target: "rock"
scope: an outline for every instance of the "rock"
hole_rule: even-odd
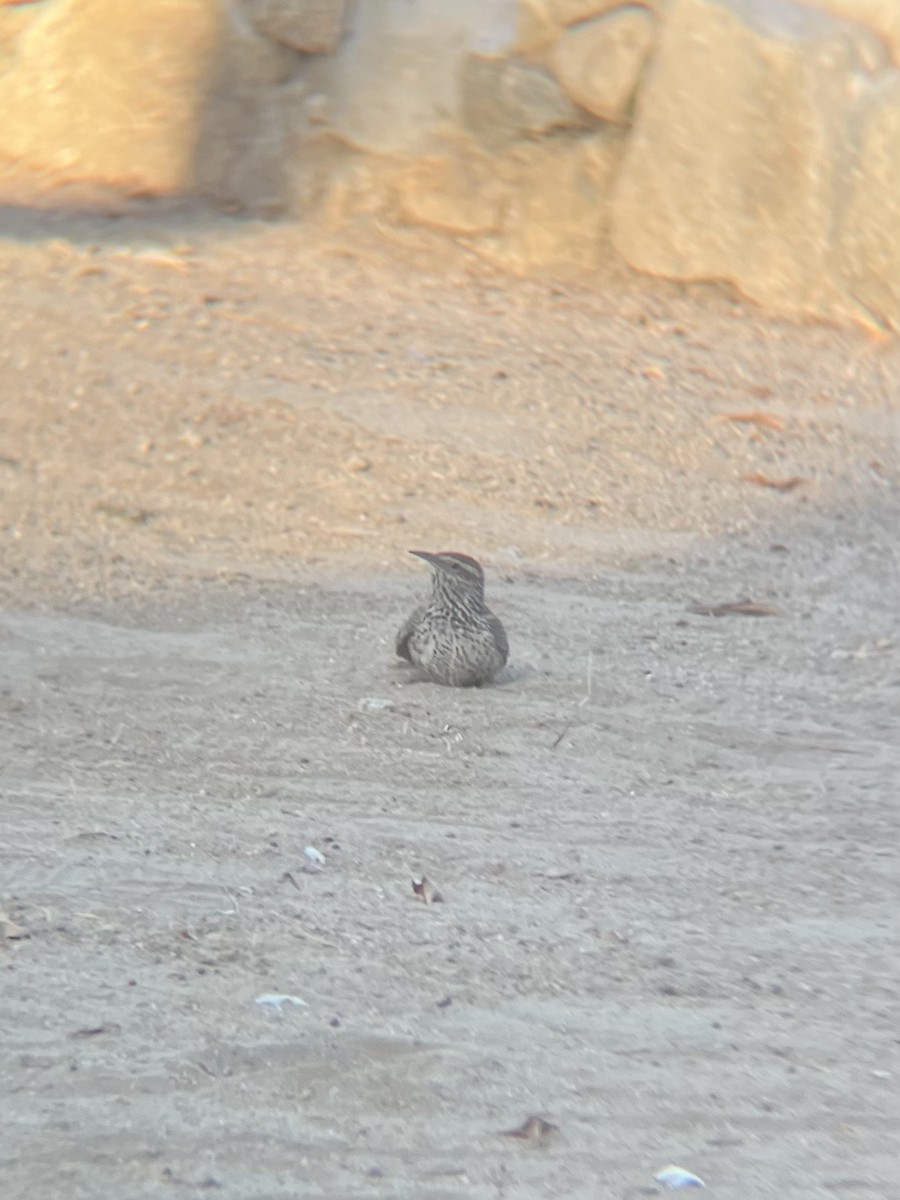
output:
[[[293,50],[256,32],[240,5],[226,8],[215,77],[211,86],[205,110],[202,135],[198,143],[195,166],[196,189],[226,211],[274,217],[285,208],[285,164],[290,88],[286,86],[295,74],[301,57]]]
[[[314,92],[304,97],[303,112],[303,117],[310,126],[328,126],[332,123],[331,101],[325,92]]]
[[[785,310],[839,314],[854,309],[833,278],[835,195],[849,148],[855,144],[853,124],[869,69],[886,63],[884,44],[866,29],[785,0],[774,7],[759,0],[676,0],[663,26],[660,42],[638,99],[637,114],[613,201],[614,243],[628,262],[637,269],[679,279],[726,279],[759,303]]]
[[[567,27],[605,14],[620,7],[624,0],[519,0],[519,4],[516,40],[510,48],[518,53],[527,54],[542,50],[552,45]],[[668,0],[646,0],[645,7],[653,13],[666,8]]]
[[[863,25],[883,39],[888,47],[894,64],[900,66],[900,4],[895,0],[801,0],[801,2],[832,14]]]
[[[590,123],[586,115],[566,96],[555,79],[538,67],[515,61],[482,58],[472,55],[464,61],[460,75],[461,116],[464,126],[488,148],[498,150],[517,140],[546,133],[554,129],[583,127]]]
[[[40,12],[34,5],[28,4],[7,5],[0,0],[0,71],[7,71],[15,62],[17,40]]]
[[[391,219],[424,226],[467,239],[480,254],[506,268],[521,272],[534,267],[590,269],[611,256],[609,199],[612,181],[621,158],[625,138],[617,128],[586,134],[561,136],[515,144],[502,154],[487,153],[474,145],[448,142],[440,153],[388,168],[388,160],[359,157],[350,173],[329,172],[327,208],[332,219],[341,219],[359,212],[379,212]],[[386,208],[382,196],[390,197]]]
[[[461,103],[460,67],[468,53],[502,54],[514,36],[515,0],[377,0],[352,6],[348,11],[349,34],[332,64],[331,77],[327,84],[334,132],[356,149],[379,154],[402,155],[438,153],[448,128],[459,127]]]
[[[391,191],[391,172],[384,161],[374,156],[359,155],[337,143],[330,143],[325,147],[318,147],[319,151],[294,164],[293,191],[293,209],[314,213],[318,222],[326,226],[338,226],[359,215],[384,216],[386,195]]]
[[[451,152],[440,156],[427,156],[412,163],[396,177],[393,190],[400,217],[403,221],[427,226],[455,234],[470,235],[494,232],[499,228],[501,209],[506,193],[492,158],[484,153]]]
[[[559,27],[565,27],[605,13],[616,7],[622,0],[521,0],[521,7],[543,14],[545,18]]]
[[[556,76],[571,99],[596,116],[611,122],[622,122],[627,119],[643,66],[654,41],[654,19],[645,9],[633,6],[618,9],[609,15],[575,25],[563,32],[551,51],[551,63]]]
[[[842,278],[849,294],[866,308],[874,320],[900,331],[900,71],[891,71],[873,88],[870,103],[857,131],[858,156],[851,177],[848,201],[842,212],[838,234]]]
[[[166,194],[190,187],[195,152],[221,28],[221,6],[217,0],[157,0],[152,4],[122,4],[120,0],[58,0],[42,6],[16,39],[14,56],[0,80],[0,159],[5,159],[6,173],[19,170],[39,176],[44,189],[84,178],[127,194]]]
[[[198,191],[225,211],[267,217],[279,215],[285,209],[285,159],[286,127],[279,95],[269,89],[254,89],[220,94],[211,99],[206,119],[205,134],[198,149],[194,179]]]
[[[295,70],[299,60],[298,55],[286,45],[259,34],[251,24],[240,6],[229,6],[226,13],[223,35],[219,51],[219,66],[214,87],[222,93],[230,93],[237,89],[276,85],[287,81]]]
[[[243,0],[244,7],[254,27],[265,36],[294,50],[310,54],[333,53],[339,45],[342,34],[345,0]]]
[[[609,234],[611,185],[621,158],[624,138],[612,131],[576,137],[556,138],[541,142],[518,144],[496,165],[507,190],[500,229],[491,257],[518,271],[534,267],[565,267],[589,270],[611,255]]]

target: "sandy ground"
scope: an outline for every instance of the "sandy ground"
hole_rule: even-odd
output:
[[[897,1197],[896,879],[900,614],[900,352],[850,331],[769,321],[713,289],[506,279],[475,259],[414,236],[330,236],[192,217],[63,221],[5,212],[0,221],[0,488],[0,759],[2,771],[0,999],[3,1199],[171,1197],[301,1198],[632,1197],[661,1193],[653,1174],[671,1161],[698,1173],[719,1198]],[[481,557],[513,647],[509,675],[493,688],[463,692],[410,683],[392,660],[392,633],[427,581],[407,547],[464,549]],[[750,598],[774,613],[707,617],[688,607]],[[534,1141],[501,1136],[532,1113],[557,1127]],[[417,902],[410,881],[425,872],[444,902]],[[268,993],[299,996],[305,1005],[259,1005]]]

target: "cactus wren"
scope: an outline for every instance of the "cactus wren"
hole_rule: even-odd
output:
[[[484,597],[484,573],[479,563],[465,554],[450,552],[434,553],[414,550],[409,552],[426,561],[433,569],[431,597],[414,611],[398,632],[396,643],[397,654],[419,668],[435,683],[456,687],[478,686],[491,680],[507,663],[508,643],[503,624],[487,607]]]

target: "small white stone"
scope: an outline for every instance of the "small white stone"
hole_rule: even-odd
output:
[[[658,1172],[655,1176],[655,1180],[663,1185],[666,1189],[673,1190],[684,1188],[700,1188],[705,1187],[705,1183],[699,1177],[684,1169],[674,1165],[669,1165]]]
[[[283,1016],[283,1006],[286,1004],[297,1007],[306,1007],[306,1002],[294,995],[288,994],[264,994],[255,998],[255,1003],[263,1008],[272,1010]]]

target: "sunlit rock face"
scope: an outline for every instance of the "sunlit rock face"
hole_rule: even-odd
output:
[[[0,199],[40,204],[112,197],[196,195],[232,211],[342,220],[361,214],[441,230],[514,270],[563,266],[589,273],[609,262],[678,280],[724,280],[771,310],[849,317],[900,329],[900,4],[895,0],[528,0],[389,0],[350,4],[342,0],[152,0],[133,6],[110,0],[45,0],[40,4],[0,4]]]
[[[0,8],[0,181],[14,175],[46,190],[83,181],[127,193],[173,193],[188,187],[221,32],[220,6],[213,0],[155,0],[151,3],[123,4],[115,0],[52,0],[48,3]]]
[[[895,71],[886,42],[871,29],[807,5],[733,0],[677,0],[670,10],[658,51],[638,99],[638,112],[615,188],[613,219],[615,245],[630,264],[641,270],[680,279],[727,279],[762,305],[818,312],[857,312],[861,301],[849,285],[846,245],[864,212],[853,218],[852,196],[859,205],[859,180],[877,171],[874,141],[884,142],[884,90]],[[900,194],[886,201],[884,231],[900,229]],[[869,149],[859,133],[877,120],[882,133],[871,132]]]

